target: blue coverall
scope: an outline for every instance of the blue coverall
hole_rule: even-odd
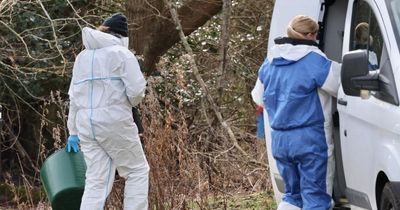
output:
[[[331,198],[334,164],[332,134],[331,105],[332,96],[336,96],[339,84],[340,65],[326,58],[325,54],[318,49],[315,42],[303,42],[298,44],[293,40],[285,38],[273,47],[259,70],[258,80],[255,88],[262,88],[262,103],[268,114],[271,129],[272,145],[272,153],[277,165],[280,174],[284,180],[285,186],[285,192],[282,203],[287,205],[280,205],[281,209],[325,210],[331,208]],[[290,208],[281,206],[292,206]]]

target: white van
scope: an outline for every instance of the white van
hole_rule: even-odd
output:
[[[319,37],[319,45],[329,58],[342,63],[341,86],[337,97],[334,101],[334,132],[336,167],[334,190],[334,198],[337,205],[342,204],[353,209],[387,209],[400,210],[400,109],[399,105],[400,81],[400,0],[276,0],[274,8],[270,31],[268,47],[272,47],[274,38],[286,35],[286,27],[291,19],[297,15],[308,15],[319,21],[321,26]],[[269,128],[268,121],[265,120],[268,156],[272,181],[276,199],[279,203],[284,189],[284,184],[271,154],[271,139],[268,133]],[[361,23],[366,23],[369,28],[370,40],[362,47],[356,43],[355,28]]]

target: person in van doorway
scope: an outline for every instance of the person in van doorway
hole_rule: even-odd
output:
[[[371,48],[373,44],[373,38],[370,34],[369,28],[369,24],[365,22],[361,22],[356,26],[355,31],[355,49],[361,49],[365,50],[368,54],[368,58],[369,62],[368,63],[368,67],[370,71],[378,69],[378,63],[377,56],[375,52],[371,50]]]
[[[126,178],[124,192],[124,209],[143,210],[148,209],[149,166],[143,151],[138,134],[138,129],[132,117],[132,107],[136,106],[144,97],[146,82],[140,70],[138,62],[133,53],[128,50],[128,27],[126,17],[119,12],[106,19],[97,30],[85,27],[82,31],[83,44],[85,48],[77,57],[73,69],[72,79],[68,93],[70,98],[70,109],[68,117],[68,124],[69,134],[67,146],[68,151],[74,150],[75,152],[79,150],[79,143],[83,153],[87,168],[86,174],[85,187],[80,209],[85,210],[97,210],[104,209],[105,201],[111,190],[116,169],[121,177]]]
[[[311,17],[301,15],[293,18],[287,28],[288,37],[275,39],[275,44],[271,49],[266,59],[260,68],[257,81],[252,93],[253,100],[259,105],[263,106],[267,112],[271,129],[272,145],[272,154],[276,161],[278,169],[284,181],[285,189],[282,202],[278,205],[278,210],[326,210],[332,208],[332,191],[334,164],[332,133],[331,96],[336,96],[340,82],[340,65],[330,60],[318,48],[316,43],[319,26]]]

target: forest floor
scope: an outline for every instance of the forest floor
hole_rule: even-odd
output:
[[[207,205],[200,208],[198,204],[188,205],[188,209],[195,210],[205,209],[220,210],[276,210],[276,204],[273,197],[273,194],[269,192],[263,192],[259,193],[247,194],[234,195],[230,197],[220,198],[215,200],[210,198]]]
[[[276,209],[276,204],[273,198],[272,193],[268,192],[260,192],[262,193],[245,194],[235,195],[228,197],[220,198],[214,199],[216,198],[210,198],[205,204],[204,202],[201,204],[196,202],[188,203],[185,209],[190,210],[272,210]],[[50,210],[51,208],[46,204],[41,203],[36,207],[17,206],[15,207],[5,207],[0,205],[0,210],[16,210],[14,209],[23,210],[27,209],[32,210]],[[107,209],[111,210],[110,208]]]

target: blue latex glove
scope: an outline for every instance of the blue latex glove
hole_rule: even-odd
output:
[[[80,141],[77,135],[71,135],[68,137],[67,146],[67,152],[71,152],[71,147],[74,152],[79,152],[79,141]]]

